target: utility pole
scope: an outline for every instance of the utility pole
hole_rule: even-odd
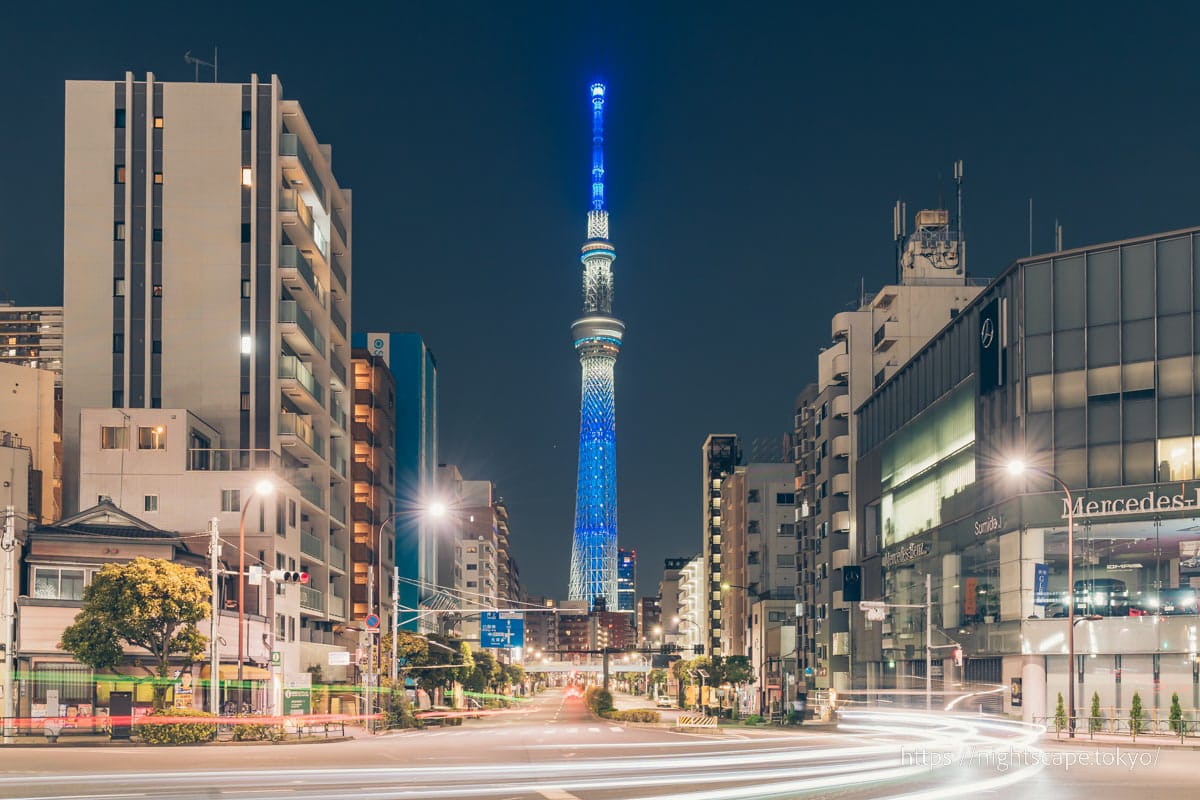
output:
[[[926,688],[926,710],[930,711],[932,707],[932,610],[931,575],[927,573],[925,577],[926,600],[925,604],[926,614],[926,674],[925,678]]]
[[[219,630],[220,591],[219,586],[219,559],[221,552],[218,523],[220,518],[214,516],[210,520],[210,543],[209,547],[211,591],[210,638],[210,667],[209,700],[210,712],[220,715]]]
[[[16,540],[15,525],[15,507],[9,504],[5,510],[3,536],[0,540],[0,549],[4,551],[5,567],[5,584],[3,614],[4,638],[3,715],[3,741],[10,744],[13,740],[13,719],[15,715],[13,691],[13,667],[15,662],[13,636],[15,612],[13,587]]]
[[[398,632],[399,628],[398,618],[399,612],[399,566],[394,564],[393,571],[392,604],[392,614],[390,627],[392,635],[391,646],[391,666],[390,673],[393,693],[396,693],[397,685]]]

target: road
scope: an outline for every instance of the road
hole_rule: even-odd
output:
[[[1200,752],[1120,751],[1048,746],[1021,726],[984,717],[929,717],[919,714],[850,712],[837,732],[732,729],[700,734],[618,725],[592,719],[579,699],[553,690],[531,700],[519,710],[467,722],[464,726],[341,742],[302,745],[150,748],[30,748],[0,750],[0,797],[33,800],[243,798],[262,800],[485,798],[532,800],[728,800],[759,797],[898,798],[909,800],[1019,794],[1022,799],[1126,800],[1132,791],[1148,796],[1193,797]],[[1078,763],[1085,752],[1114,763],[1096,766]]]

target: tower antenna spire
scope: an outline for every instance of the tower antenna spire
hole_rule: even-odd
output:
[[[604,123],[603,116],[606,88],[604,84],[596,82],[591,85],[590,90],[593,109],[592,185],[592,197],[591,206],[594,211],[601,211],[605,209],[604,184]]]

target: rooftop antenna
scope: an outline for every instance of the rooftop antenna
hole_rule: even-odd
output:
[[[217,69],[218,59],[218,49],[214,45],[213,58],[212,62],[205,61],[196,57],[192,56],[190,50],[185,53],[184,59],[185,63],[193,64],[195,69],[195,81],[199,83],[199,71],[201,66],[211,68],[213,73],[213,83],[217,82],[218,68]]]
[[[1063,248],[1063,228],[1058,219],[1056,217],[1055,222],[1055,252],[1062,252]]]
[[[955,162],[954,169],[954,178],[956,186],[957,204],[957,242],[959,261],[959,268],[966,275],[965,254],[965,246],[963,220],[963,161],[960,159]]]
[[[903,244],[906,234],[906,203],[901,200],[897,200],[894,207],[893,216],[893,237],[896,247],[896,280],[898,284],[902,282],[901,267],[901,259]]]
[[[1033,245],[1033,198],[1031,197],[1028,201],[1028,256],[1032,257]]]

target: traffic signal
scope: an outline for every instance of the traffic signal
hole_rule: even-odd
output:
[[[955,666],[962,667],[964,662],[964,658],[963,649],[960,647],[956,647],[953,651],[953,657]]]
[[[309,576],[307,572],[282,570],[277,569],[271,571],[269,575],[270,580],[274,583],[295,584],[307,585],[309,581]]]
[[[693,653],[697,655],[703,655],[704,651],[704,644],[694,644],[693,647]]]

